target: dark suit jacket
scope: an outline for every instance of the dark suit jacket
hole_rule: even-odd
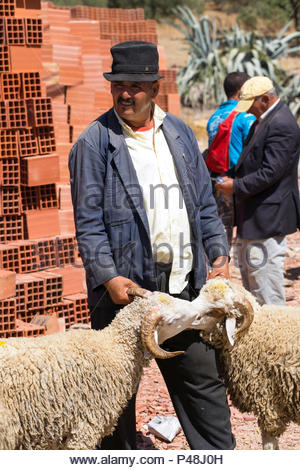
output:
[[[144,208],[142,191],[119,123],[112,108],[93,122],[81,135],[70,152],[69,164],[77,241],[86,271],[89,303],[94,307],[99,301],[103,309],[107,309],[106,301],[112,303],[103,285],[104,282],[118,275],[126,276],[148,290],[158,290],[147,216]],[[179,118],[168,113],[163,121],[162,128],[172,154],[190,223],[193,255],[194,286],[197,290],[204,284],[206,277],[206,255],[211,262],[217,257],[229,254],[224,229],[218,217],[207,169],[192,130]]]
[[[300,225],[300,213],[298,179],[298,164],[300,149],[300,130],[295,119],[287,106],[281,101],[262,121],[254,132],[254,123],[251,129],[243,150],[235,169],[234,191],[236,200],[236,213],[237,233],[241,238],[254,239],[267,238],[275,236],[282,236],[295,232]]]

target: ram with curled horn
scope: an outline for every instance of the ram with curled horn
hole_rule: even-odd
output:
[[[203,339],[219,350],[219,357],[223,372],[224,381],[233,404],[241,412],[253,413],[256,417],[261,432],[263,449],[270,450],[279,449],[279,439],[289,423],[293,422],[300,425],[300,308],[296,307],[280,305],[259,305],[253,296],[241,286],[226,280],[220,280],[224,285],[224,290],[230,290],[235,299],[233,308],[229,309],[224,317],[216,310],[212,310],[200,318],[197,326],[205,330],[200,333]],[[216,284],[211,280],[201,290],[200,298],[211,298],[216,300],[216,306],[219,301],[221,284],[215,289]]]
[[[166,294],[149,292],[142,289],[136,289],[127,292],[135,298],[132,303],[121,309],[109,326],[99,331],[74,329],[64,333],[59,333],[37,338],[10,338],[1,342],[0,353],[0,449],[94,449],[101,441],[103,437],[112,433],[122,412],[137,389],[143,369],[151,357],[166,359],[185,353],[182,351],[166,352],[159,345],[169,338],[188,328],[194,328],[201,323],[201,318],[213,308],[223,309],[223,317],[233,305],[234,297],[228,288],[220,302],[208,301],[205,295],[200,296],[197,302],[193,303],[172,297]]]

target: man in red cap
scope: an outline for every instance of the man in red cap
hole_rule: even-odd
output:
[[[150,290],[159,290],[187,300],[193,300],[206,280],[206,259],[211,265],[211,277],[219,275],[228,276],[228,249],[224,230],[218,217],[207,170],[193,133],[179,118],[164,112],[153,102],[159,92],[158,54],[156,44],[139,41],[130,41],[113,46],[111,52],[113,57],[112,72],[103,74],[110,81],[114,107],[91,123],[72,148],[69,161],[77,240],[86,271],[92,329],[101,329],[108,325],[121,307],[132,300],[127,293],[127,288],[138,285]],[[172,359],[157,361],[165,380],[176,411],[191,449],[233,449],[235,444],[230,425],[230,416],[224,385],[219,374],[216,357],[217,353],[200,339],[198,331],[186,331],[163,343],[164,348],[171,351],[175,348],[185,349],[185,354]],[[102,441],[101,449],[136,449],[135,396],[119,420],[116,431]]]

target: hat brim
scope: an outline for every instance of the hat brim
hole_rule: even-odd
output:
[[[253,99],[245,100],[240,100],[234,110],[234,111],[239,112],[247,112],[251,107],[254,102],[254,97]]]
[[[110,82],[115,81],[121,81],[142,82],[153,82],[158,80],[164,78],[164,77],[157,74],[141,73],[131,73],[133,74],[125,73],[103,73],[104,78]]]

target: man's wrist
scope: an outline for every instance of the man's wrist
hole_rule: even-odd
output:
[[[111,280],[112,282],[114,278],[115,279],[120,276],[116,275],[112,277],[103,283],[104,287],[107,288],[108,288],[111,283]]]
[[[213,261],[211,265],[214,268],[219,268],[229,263],[229,256],[225,255],[221,255],[221,256],[216,257]]]

